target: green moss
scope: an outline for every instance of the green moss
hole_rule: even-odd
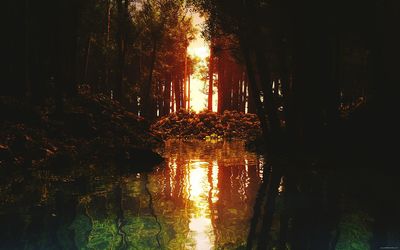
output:
[[[340,231],[338,242],[336,246],[336,250],[370,250],[370,241],[372,237],[371,227],[372,219],[367,213],[363,212],[353,213],[347,214],[343,217],[339,225],[339,233]]]

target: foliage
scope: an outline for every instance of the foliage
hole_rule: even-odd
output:
[[[11,22],[6,29],[14,34],[7,37],[6,47],[7,53],[5,59],[11,65],[6,71],[6,84],[2,85],[2,93],[14,96],[28,96],[30,101],[39,104],[51,98],[57,103],[57,112],[62,112],[64,98],[76,95],[80,85],[89,85],[92,94],[103,94],[111,96],[134,113],[156,117],[156,109],[169,110],[169,102],[161,103],[158,99],[162,97],[167,99],[169,85],[173,82],[180,85],[185,77],[185,60],[187,56],[186,49],[196,33],[184,1],[180,0],[71,0],[51,1],[47,0],[27,5],[21,2],[10,2],[8,14]],[[193,71],[194,60],[190,60],[189,74]]]
[[[188,15],[184,1],[178,0],[166,0],[158,1],[154,0],[128,1],[128,19],[120,21],[118,5],[119,0],[89,2],[84,5],[80,28],[81,35],[80,54],[79,60],[82,71],[80,75],[82,83],[89,84],[94,92],[108,93],[114,89],[115,97],[135,112],[139,112],[144,115],[153,117],[157,106],[162,112],[170,108],[163,108],[164,102],[160,103],[159,98],[166,98],[166,93],[160,90],[168,90],[172,81],[181,81],[184,77],[184,62],[187,55],[186,50],[190,41],[194,38],[195,32],[190,15]],[[122,74],[122,99],[118,97],[116,90],[118,74]],[[188,73],[192,73],[196,60],[189,59]],[[118,54],[119,42],[124,43],[123,55]],[[121,32],[124,33],[125,38],[121,38]]]
[[[371,228],[371,224],[373,221],[370,215],[364,212],[357,212],[349,213],[343,216],[339,225],[339,237],[335,250],[369,250],[370,248],[372,236]]]
[[[184,138],[190,138],[205,139],[213,137],[218,138],[239,138],[244,139],[255,136],[260,135],[260,125],[257,117],[253,114],[246,114],[235,111],[226,111],[222,114],[219,114],[207,111],[203,111],[198,114],[192,112],[188,112],[184,110],[180,110],[179,112],[173,113],[167,116],[163,117],[151,126],[151,131],[165,139],[173,137]]]
[[[0,164],[7,167],[1,170],[13,170],[15,166],[22,167],[47,167],[68,170],[74,163],[91,164],[97,162],[102,162],[116,159],[122,163],[126,160],[128,162],[133,162],[140,159],[139,155],[143,155],[147,149],[149,157],[145,160],[153,161],[157,158],[156,154],[152,155],[150,148],[160,144],[159,139],[151,135],[146,129],[147,125],[143,119],[127,111],[117,103],[101,95],[92,96],[80,95],[65,104],[65,113],[61,118],[51,114],[55,107],[50,103],[39,108],[33,109],[22,101],[17,101],[11,98],[4,98],[0,100],[4,104],[2,114],[5,119],[1,124],[0,141],[0,148],[2,157]],[[18,108],[36,118],[26,121],[17,114],[11,117],[8,113],[13,113]]]

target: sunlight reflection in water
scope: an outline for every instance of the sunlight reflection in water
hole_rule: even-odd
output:
[[[154,208],[161,222],[164,234],[168,234],[168,239],[163,240],[167,249],[208,249],[237,247],[244,244],[246,238],[254,201],[262,175],[262,159],[255,154],[245,151],[242,142],[217,142],[219,143],[169,141],[166,145],[165,155],[166,159],[165,168],[160,168],[150,175],[150,189],[154,197]],[[172,209],[167,208],[172,205]]]
[[[2,202],[8,206],[0,207],[0,217],[4,225],[0,240],[0,249],[153,249],[235,249],[245,244],[255,199],[262,178],[264,158],[245,151],[243,142],[217,142],[213,143],[201,141],[167,141],[165,149],[165,162],[150,173],[122,173],[111,166],[88,168],[84,165],[78,169],[86,174],[78,177],[73,181],[66,182],[67,176],[59,176],[49,171],[34,171],[29,180],[29,185],[22,186],[22,190],[1,190],[7,199]]]

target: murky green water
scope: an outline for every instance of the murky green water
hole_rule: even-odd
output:
[[[262,176],[263,159],[255,154],[244,151],[243,142],[221,142],[215,143],[195,141],[191,142],[167,141],[164,156],[167,161],[150,173],[120,175],[110,171],[94,171],[85,177],[77,177],[73,174],[66,175],[55,174],[49,171],[39,171],[23,178],[2,190],[2,197],[7,197],[2,201],[0,213],[1,227],[0,249],[235,249],[245,244],[255,198]]]

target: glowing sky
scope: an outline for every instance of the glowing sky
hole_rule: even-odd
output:
[[[198,31],[194,40],[189,44],[188,51],[189,55],[199,57],[201,61],[200,60],[200,64],[207,66],[206,58],[210,55],[209,45],[201,36],[200,32],[202,27],[201,26],[205,21],[204,17],[200,17],[198,13],[193,13],[193,22],[195,26]],[[207,94],[203,93],[202,90],[204,87],[205,82],[199,79],[194,74],[191,78],[191,89],[190,93],[191,97],[191,101],[190,105],[192,110],[198,112],[206,108],[207,108]],[[215,110],[215,108],[212,109]]]

